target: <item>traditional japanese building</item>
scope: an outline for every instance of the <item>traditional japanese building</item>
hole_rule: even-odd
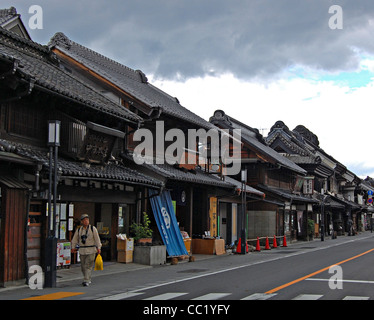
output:
[[[145,120],[141,127],[149,129],[151,133],[156,133],[158,124],[162,123],[164,132],[177,128],[187,138],[189,130],[217,130],[218,128],[181,105],[178,99],[164,92],[150,83],[142,71],[129,68],[71,40],[65,35],[57,32],[51,40],[49,45],[53,52],[59,57],[62,67],[105,94],[109,98],[142,117]],[[171,191],[172,198],[175,203],[176,214],[181,228],[196,237],[200,237],[207,232],[212,236],[221,236],[229,242],[237,240],[237,214],[230,221],[230,226],[235,230],[231,234],[221,233],[217,226],[217,219],[219,212],[218,198],[227,197],[232,202],[240,202],[240,196],[236,195],[237,186],[224,180],[217,171],[212,171],[212,166],[199,166],[198,163],[192,164],[184,164],[183,158],[173,165],[167,163],[159,164],[152,160],[151,162],[141,166],[135,166],[136,170],[152,174],[163,181],[167,189]],[[132,152],[138,143],[132,140],[137,127],[135,126],[128,131],[127,150],[123,155],[129,166],[134,165]],[[191,152],[195,158],[199,148],[198,141],[192,149],[188,149],[187,139],[182,157],[186,158]],[[161,155],[171,143],[166,141],[164,148],[154,150],[154,160]],[[258,190],[251,189],[249,190],[261,194]]]
[[[277,152],[268,146],[259,131],[231,117],[221,110],[217,110],[210,119],[210,122],[223,129],[241,129],[241,137],[243,145],[241,149],[241,162],[243,167],[247,169],[247,181],[248,185],[262,191],[265,195],[265,199],[254,201],[247,200],[246,213],[246,227],[248,238],[252,238],[277,235],[286,235],[293,238],[306,236],[306,221],[308,212],[312,211],[312,205],[317,201],[309,195],[300,192],[299,181],[304,181],[306,173],[304,169],[297,165],[292,161]],[[240,177],[236,177],[238,181],[241,181]]]
[[[373,215],[374,213],[373,197],[374,191],[374,179],[368,176],[366,178],[362,180],[359,186],[359,191],[357,196],[358,198],[358,203],[364,205],[362,212],[364,214],[365,218],[363,222],[364,231],[365,230],[373,230],[374,228],[374,219]]]
[[[309,218],[315,222],[315,234],[319,235],[321,231],[321,225],[324,226],[325,235],[331,235],[334,230],[339,236],[345,232],[349,232],[351,221],[355,221],[354,228],[357,230],[358,219],[361,208],[357,201],[357,195],[356,188],[360,180],[342,164],[319,147],[319,141],[317,136],[302,125],[297,126],[292,132],[282,121],[277,121],[271,129],[266,139],[269,146],[307,171],[307,176],[300,184],[300,191],[312,195],[319,202],[313,205],[313,211],[310,212]]]
[[[320,148],[317,136],[301,125],[291,131],[281,122],[277,122],[266,139],[255,129],[229,116],[223,110],[217,110],[208,122],[183,106],[178,99],[152,85],[142,71],[129,68],[71,40],[62,33],[55,33],[47,47],[32,41],[15,8],[0,10],[0,286],[26,281],[30,265],[45,265],[45,239],[52,230],[61,244],[69,242],[82,213],[88,214],[92,223],[98,227],[103,243],[103,256],[105,260],[116,260],[116,234],[121,233],[129,234],[132,221],[140,222],[144,211],[156,213],[149,200],[169,191],[180,230],[197,239],[205,235],[222,238],[229,244],[239,239],[241,229],[246,228],[247,238],[278,235],[296,239],[306,239],[308,217],[318,223],[322,218],[322,210],[326,210],[325,225],[338,232],[347,232],[350,219],[356,231],[373,211],[368,196],[372,181],[363,182],[344,166]],[[212,138],[203,143],[198,139],[191,145],[187,139],[190,130],[213,130],[219,137],[230,136],[230,152],[239,156],[240,169],[234,176],[224,175],[228,168],[222,161],[212,162],[212,148],[222,149],[221,143],[212,147]],[[152,151],[150,162],[136,163],[134,156],[139,143],[135,137],[139,129],[147,129],[154,136],[162,125],[162,145]],[[164,138],[170,129],[177,129],[184,139],[183,150],[174,164],[158,161],[176,141]],[[47,144],[49,120],[60,120],[61,128],[57,163],[50,158],[52,150]],[[52,170],[57,172],[56,223],[51,219],[52,208],[48,206]],[[234,145],[234,129],[241,129],[240,147]],[[200,164],[200,149],[206,150],[206,163]],[[193,164],[183,161],[189,157],[197,159]],[[153,229],[159,234],[152,218]],[[323,196],[321,189],[327,190]]]
[[[123,221],[130,221],[144,208],[144,199],[140,195],[150,188],[157,190],[163,187],[163,182],[147,176],[125,166],[120,155],[125,151],[126,145],[125,141],[129,126],[136,127],[142,123],[142,118],[120,105],[115,103],[59,66],[57,56],[48,48],[0,27],[0,162],[1,180],[0,284],[4,285],[25,280],[29,265],[44,265],[44,241],[50,229],[54,230],[60,242],[69,241],[81,214],[88,213],[92,223],[99,226],[102,237],[104,258],[109,259],[115,258],[116,233],[126,232]],[[61,120],[60,144],[58,158],[57,217],[55,226],[47,226],[48,216],[47,202],[49,191],[49,173],[52,168],[49,162],[49,150],[47,146],[48,120]]]

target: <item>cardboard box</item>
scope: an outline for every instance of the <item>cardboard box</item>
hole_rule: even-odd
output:
[[[192,253],[195,254],[202,254],[213,255],[215,252],[215,239],[192,239],[192,247],[191,245]]]
[[[127,240],[122,240],[117,238],[117,250],[120,251],[133,251],[134,249],[134,240],[131,238],[125,239]]]
[[[190,253],[191,255],[191,247],[192,239],[190,238],[186,238],[184,239],[183,239],[186,249],[189,255]]]
[[[226,253],[225,248],[225,240],[223,239],[219,239],[215,240],[215,251],[216,255],[226,254],[224,253]]]
[[[126,263],[132,263],[133,261],[133,251],[118,251],[117,254],[117,262]]]
[[[192,242],[192,253],[195,254],[215,254],[220,255],[225,253],[225,243],[224,239],[193,239]]]

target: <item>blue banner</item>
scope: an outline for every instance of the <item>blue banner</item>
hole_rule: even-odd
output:
[[[188,255],[177,221],[172,202],[171,196],[169,191],[163,191],[159,196],[157,191],[149,189],[150,200],[156,222],[169,256],[173,256]]]

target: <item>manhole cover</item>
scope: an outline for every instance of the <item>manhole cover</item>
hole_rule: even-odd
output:
[[[201,272],[208,271],[208,269],[188,269],[186,270],[178,271],[178,273],[197,273]]]

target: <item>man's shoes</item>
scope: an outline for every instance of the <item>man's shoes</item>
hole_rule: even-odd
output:
[[[82,285],[88,287],[89,285],[89,283],[87,282],[83,282]]]

